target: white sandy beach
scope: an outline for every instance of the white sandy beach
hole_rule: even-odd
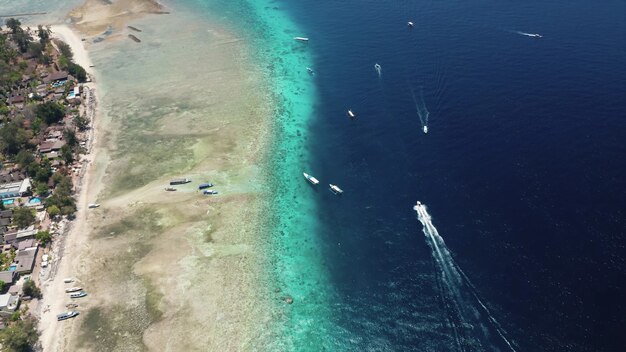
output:
[[[101,123],[97,109],[94,115],[95,119],[91,122],[90,139],[90,153],[81,157],[84,167],[83,176],[79,184],[74,185],[79,188],[77,196],[77,208],[76,219],[69,223],[69,229],[64,235],[58,236],[55,245],[58,253],[63,253],[53,264],[58,266],[54,275],[42,283],[43,298],[40,303],[39,308],[40,319],[39,328],[41,333],[40,340],[44,351],[64,351],[64,340],[67,335],[64,330],[73,327],[74,321],[57,322],[56,315],[68,309],[64,306],[70,301],[64,288],[74,285],[80,286],[80,278],[81,258],[75,255],[87,247],[87,230],[87,204],[95,200],[90,198],[99,192],[100,182],[105,170],[103,165],[95,166],[103,162],[95,162],[95,156],[99,155],[101,161],[104,155],[101,151],[97,152],[99,146],[97,137],[98,125]],[[75,62],[83,66],[90,75],[94,74],[91,61],[78,33],[74,31],[67,25],[56,25],[51,26],[53,37],[58,38],[70,45],[74,54]],[[92,94],[91,99],[95,99],[94,105],[98,100],[94,83],[85,84]],[[75,278],[75,282],[71,284],[65,284],[63,280],[68,277]]]

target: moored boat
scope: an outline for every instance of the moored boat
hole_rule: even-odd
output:
[[[330,184],[329,185],[330,189],[334,194],[338,195],[343,193],[343,190],[336,185]]]
[[[309,38],[305,37],[294,37],[294,40],[304,42],[308,42],[309,40]]]
[[[60,321],[75,317],[75,316],[79,315],[79,312],[75,311],[68,311],[57,315],[57,320]]]
[[[179,179],[175,179],[171,180],[169,184],[172,185],[177,185],[189,183],[191,182],[191,179],[185,178],[181,178]]]
[[[319,184],[319,180],[318,180],[314,177],[306,173],[303,173],[304,177],[312,184],[315,185]]]
[[[79,292],[75,292],[70,294],[70,298],[79,298],[87,296],[87,293],[85,291],[81,291]]]
[[[410,21],[408,23],[407,21],[407,26],[411,28],[415,27],[414,26],[414,23]]]
[[[356,115],[352,110],[348,110],[347,113],[348,117],[353,118],[357,117],[356,116]]]

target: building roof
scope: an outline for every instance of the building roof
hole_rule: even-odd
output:
[[[0,271],[0,280],[4,282],[5,284],[9,284],[13,283],[17,275],[18,274],[14,271]]]
[[[31,238],[24,240],[20,240],[18,243],[18,249],[20,250],[24,250],[31,247],[35,246],[35,239]]]
[[[60,140],[56,139],[58,140],[50,140],[43,142],[39,145],[39,152],[44,153],[50,152],[53,151],[57,151],[61,149],[66,143],[64,140]]]
[[[0,211],[0,218],[11,218],[13,213],[13,211],[9,209],[10,210],[6,210]]]
[[[34,266],[36,255],[39,247],[33,247],[23,250],[18,250],[16,253],[15,262],[18,266],[16,270],[17,273],[25,273],[32,272]]]
[[[22,103],[25,101],[25,97],[20,95],[16,96],[11,97],[7,100],[8,104],[17,104]]]
[[[0,184],[0,198],[4,198],[17,197],[23,195],[31,186],[29,177],[19,181]]]
[[[32,237],[34,237],[37,231],[34,225],[30,225],[30,226],[24,229],[17,230],[16,237],[18,240],[22,239],[26,239]]]

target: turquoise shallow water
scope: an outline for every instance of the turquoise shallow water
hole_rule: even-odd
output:
[[[272,1],[202,1],[209,14],[219,13],[249,40],[268,79],[271,98],[275,108],[273,115],[271,156],[266,171],[272,181],[268,188],[271,196],[266,229],[260,229],[266,239],[266,252],[269,257],[268,274],[268,284],[284,298],[292,297],[294,301],[287,309],[285,315],[278,318],[271,327],[259,327],[261,339],[254,344],[265,350],[318,350],[331,347],[328,335],[333,328],[330,317],[331,297],[327,268],[320,248],[316,215],[316,205],[312,196],[314,192],[321,192],[325,189],[312,189],[302,176],[303,171],[315,174],[315,170],[311,170],[309,150],[315,147],[308,134],[309,126],[312,122],[316,94],[312,79],[305,68],[313,65],[308,45],[292,40],[297,36],[307,36],[304,30],[291,21],[287,13],[274,6]]]

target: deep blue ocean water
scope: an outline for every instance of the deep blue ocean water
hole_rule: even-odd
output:
[[[626,1],[555,1],[323,1],[274,1],[275,9],[288,12],[310,40],[307,49],[313,57],[314,76],[302,78],[314,80],[318,93],[307,143],[313,162],[309,170],[323,182],[339,184],[346,193],[339,198],[320,188],[315,194],[324,253],[333,291],[332,319],[338,328],[327,337],[336,350],[508,350],[489,319],[481,317],[489,336],[477,345],[467,341],[479,328],[453,314],[437,263],[412,207],[417,199],[424,202],[450,252],[516,351],[621,351],[626,344],[626,180]],[[418,110],[429,112],[428,134],[424,134]],[[465,338],[455,338],[452,324],[457,324]],[[346,117],[347,108],[359,114],[353,122]],[[382,65],[382,77],[376,75],[374,63]],[[541,33],[542,39],[518,33]],[[416,22],[413,30],[406,27],[406,21]],[[481,307],[468,299],[459,303]]]

